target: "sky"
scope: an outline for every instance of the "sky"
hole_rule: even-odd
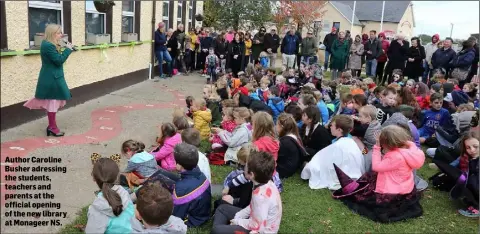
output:
[[[479,33],[479,1],[413,1],[413,8],[416,27],[415,28],[415,35],[424,34],[433,35],[438,33],[442,39],[450,35],[451,25],[450,23],[454,23],[452,37],[456,39],[466,39],[473,33]]]

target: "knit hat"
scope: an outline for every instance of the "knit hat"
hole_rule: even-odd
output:
[[[454,91],[451,93],[453,104],[454,102],[455,106],[458,106],[462,104],[468,103],[469,98],[467,94],[462,91]]]
[[[333,164],[336,173],[340,184],[341,188],[335,191],[332,195],[335,198],[339,198],[347,196],[352,195],[366,188],[369,184],[365,181],[356,181],[351,178],[346,174],[335,164]]]
[[[436,38],[437,39],[437,43],[438,42],[440,38],[439,34],[436,34],[432,36],[432,41],[433,43],[433,39]]]

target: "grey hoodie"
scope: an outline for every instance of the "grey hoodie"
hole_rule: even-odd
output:
[[[139,221],[135,219],[132,224],[133,233],[148,233],[177,234],[186,234],[187,232],[187,227],[183,221],[179,218],[174,216],[170,216],[168,221],[164,224],[161,226],[153,228],[145,228]]]
[[[108,202],[103,196],[99,194],[94,201],[90,206],[88,210],[88,219],[85,230],[85,233],[94,233],[96,234],[101,233],[105,233],[109,227],[110,220],[116,216],[113,213],[112,209]],[[115,185],[111,188],[115,191],[120,195],[122,202],[123,208],[122,215],[128,208],[130,212],[133,207],[133,212],[131,216],[131,222],[135,221],[134,209],[133,204],[131,200],[128,192],[122,187],[118,185]],[[125,224],[125,228],[129,228],[130,224]]]

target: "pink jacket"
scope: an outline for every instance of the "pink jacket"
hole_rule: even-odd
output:
[[[414,188],[414,180],[413,169],[419,169],[423,164],[425,160],[424,152],[416,146],[414,142],[408,141],[409,149],[401,148],[393,150],[385,154],[382,159],[380,147],[376,145],[373,147],[372,160],[372,170],[378,173],[375,192],[383,194],[409,194]]]
[[[161,166],[164,170],[172,171],[176,169],[176,164],[173,151],[174,151],[174,147],[178,144],[182,142],[180,133],[176,133],[175,135],[169,138],[165,139],[163,146],[161,146],[160,150],[156,152],[151,152],[151,153],[155,158],[158,164],[159,162]]]

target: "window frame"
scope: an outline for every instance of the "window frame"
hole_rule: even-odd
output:
[[[188,16],[189,14],[188,22],[187,22],[189,26],[191,24],[194,16],[193,7],[194,2],[195,1],[191,0],[189,2],[189,6],[188,10],[189,10]]]
[[[183,12],[183,3],[182,1],[178,1],[177,4],[177,26],[180,22],[180,24],[183,24],[182,20]],[[180,9],[180,15],[178,14],[179,12]]]
[[[59,1],[58,3],[45,2],[41,1],[28,1],[28,8],[47,9],[52,10],[56,10],[60,12],[60,24],[63,34],[65,31],[64,24],[64,8],[63,1]],[[29,40],[29,45],[30,47],[34,46],[34,41],[30,41],[30,17],[28,17],[28,28],[29,35],[28,33]],[[28,9],[26,14],[30,15]],[[72,35],[68,35],[70,41],[71,36]]]
[[[167,23],[165,25],[165,26],[168,30],[169,25],[170,21],[169,23],[170,13],[170,1],[164,1],[166,0],[162,1],[162,23],[163,21],[165,24],[165,20]],[[167,16],[164,16],[163,14],[166,10],[167,14]],[[165,2],[167,5],[166,9],[165,6]]]
[[[88,14],[96,14],[103,15],[104,19],[103,31],[104,33],[102,34],[107,34],[107,14],[105,13],[99,12],[96,10],[88,10],[86,7],[85,10],[85,18],[87,15]],[[87,31],[87,26],[86,19],[85,20],[85,39],[86,41]],[[85,1],[85,4],[87,4],[87,1]]]
[[[0,50],[7,49],[8,49],[8,41],[6,23],[6,16],[5,1],[1,1],[0,4],[0,11],[1,17],[0,15],[0,20],[1,26],[0,24],[1,30],[1,34],[0,32],[1,39],[0,46]]]
[[[135,1],[127,1],[133,3],[133,11],[124,11],[123,7],[123,1],[125,1],[126,0],[123,0],[122,3],[122,20],[123,22],[123,17],[132,17],[133,21],[132,24],[132,32],[123,32],[123,23],[122,26],[122,33],[135,33],[135,9],[136,9],[135,5]]]

